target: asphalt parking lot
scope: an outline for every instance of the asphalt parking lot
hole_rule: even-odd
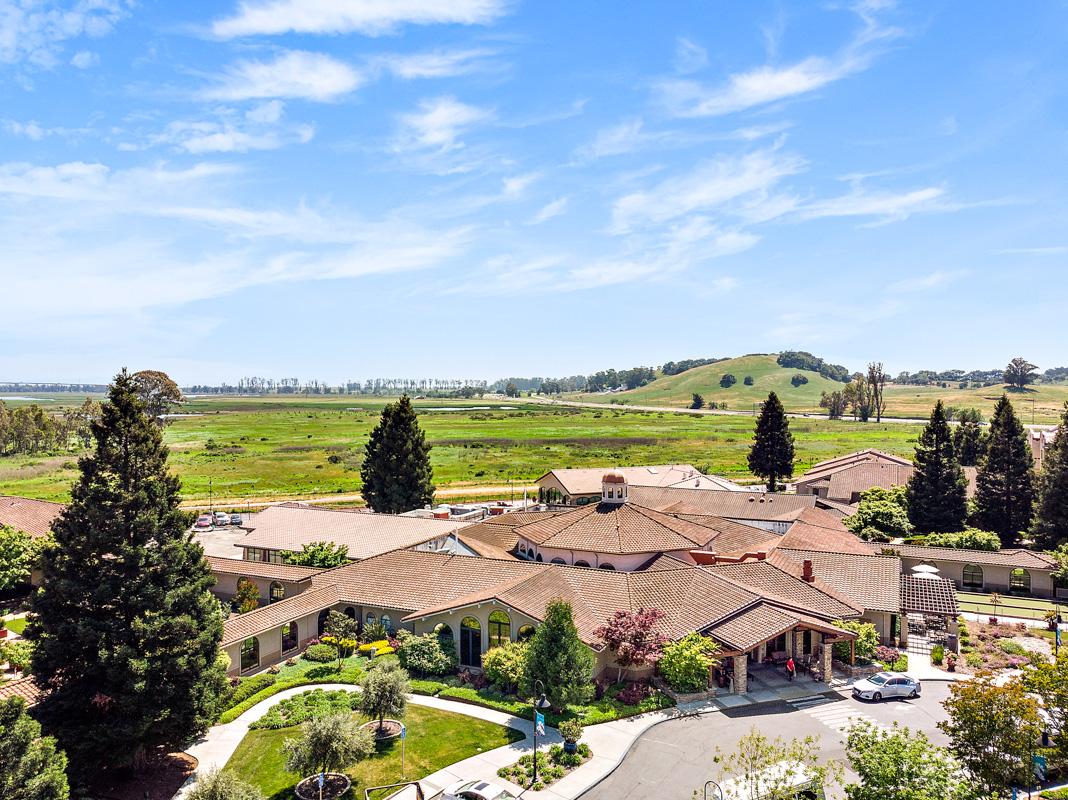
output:
[[[769,737],[798,738],[813,735],[821,741],[821,758],[845,762],[844,731],[855,719],[865,719],[887,727],[894,723],[925,732],[934,743],[946,745],[946,737],[935,727],[945,716],[942,703],[948,695],[948,682],[929,681],[924,684],[922,696],[915,700],[888,700],[877,704],[854,700],[845,689],[842,693],[828,692],[816,698],[793,702],[777,701],[669,721],[653,727],[637,740],[618,768],[603,781],[582,796],[583,800],[645,800],[652,798],[691,800],[694,791],[700,792],[705,781],[719,777],[713,759],[717,747],[725,753],[732,751],[740,737],[755,727]],[[845,796],[839,789],[830,796]]]

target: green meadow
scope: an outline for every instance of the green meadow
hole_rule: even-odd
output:
[[[744,481],[752,479],[745,464],[755,419],[748,416],[696,416],[666,412],[637,412],[609,406],[602,410],[560,408],[496,401],[446,401],[427,399],[414,402],[429,443],[436,484],[440,487],[470,487],[469,497],[483,496],[478,487],[524,486],[554,467],[623,466],[651,463],[688,463],[709,472]],[[165,429],[173,468],[182,479],[184,498],[191,502],[213,500],[236,507],[247,501],[359,493],[362,449],[387,397],[269,397],[194,398],[182,408],[183,413],[196,415],[173,420]],[[790,422],[797,442],[797,471],[826,458],[867,447],[910,455],[920,428],[906,424],[796,419]],[[63,501],[76,474],[77,454],[0,458],[0,493]]]

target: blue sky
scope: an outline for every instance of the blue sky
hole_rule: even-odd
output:
[[[1021,354],[1045,368],[1068,363],[1066,174],[1068,8],[1060,3],[965,3],[585,3],[476,0],[245,0],[238,3],[0,0],[0,379],[104,381],[120,367],[165,369],[184,384],[259,375],[339,381],[365,377],[561,375],[698,357],[803,348],[854,368],[876,358],[890,369],[990,368]]]

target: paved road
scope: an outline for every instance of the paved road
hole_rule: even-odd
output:
[[[694,790],[700,791],[705,781],[718,777],[713,758],[717,746],[726,753],[732,751],[738,739],[755,727],[770,737],[781,736],[786,739],[811,735],[821,739],[821,758],[845,761],[843,730],[848,726],[851,717],[859,716],[889,727],[895,721],[914,730],[922,730],[937,744],[946,744],[946,739],[936,727],[937,721],[946,718],[941,704],[948,695],[948,683],[932,681],[925,683],[923,696],[915,701],[886,701],[880,704],[865,703],[838,695],[832,700],[798,708],[781,701],[670,721],[657,725],[641,736],[615,772],[582,796],[582,800],[691,800]]]
[[[214,501],[210,508],[215,510],[228,509],[258,509],[289,502],[363,503],[362,494],[334,494],[293,497],[265,497],[245,499],[233,498],[221,498]],[[514,497],[516,501],[522,501],[524,490],[530,495],[536,495],[538,488],[536,484],[524,485],[518,484],[508,485],[495,484],[489,485],[452,486],[435,489],[435,499],[493,496],[498,499]],[[208,504],[198,501],[194,503],[183,503],[182,508],[186,510],[209,510]]]

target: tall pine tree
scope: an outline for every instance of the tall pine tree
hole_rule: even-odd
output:
[[[527,653],[524,677],[526,688],[533,694],[544,687],[545,694],[554,709],[561,710],[569,704],[587,702],[593,693],[592,672],[594,664],[593,652],[581,641],[574,621],[571,603],[557,597],[547,603],[544,620],[531,639]]]
[[[920,532],[956,532],[964,529],[967,515],[966,478],[955,452],[954,438],[947,421],[943,404],[940,399],[936,404],[916,446],[914,460],[915,468],[908,484],[906,495],[910,523]]]
[[[1034,499],[1034,480],[1033,459],[1024,429],[1007,396],[1003,395],[998,402],[991,420],[986,452],[979,465],[975,501],[975,526],[998,533],[1004,546],[1012,545],[1020,532],[1029,529],[1032,519]]]
[[[782,404],[775,392],[771,392],[764,404],[756,425],[754,442],[748,456],[748,464],[751,472],[765,479],[769,492],[775,492],[780,478],[788,478],[793,475],[794,443],[787,418]]]
[[[363,498],[375,512],[397,514],[425,506],[433,500],[432,470],[429,458],[429,449],[408,396],[404,395],[396,403],[388,404],[384,409],[379,423],[371,433],[361,471]]]
[[[1047,447],[1042,460],[1042,468],[1037,477],[1037,491],[1036,516],[1033,531],[1037,545],[1051,550],[1068,541],[1068,403],[1066,403],[1064,412],[1052,443]]]
[[[125,370],[116,377],[100,419],[91,424],[95,451],[79,461],[80,479],[73,485],[71,502],[53,525],[55,544],[43,556],[43,583],[33,600],[33,614],[26,634],[35,644],[31,670],[45,695],[37,713],[47,732],[55,736],[69,756],[72,777],[83,782],[102,769],[134,763],[159,746],[173,749],[207,728],[214,716],[218,695],[225,685],[225,666],[219,662],[223,613],[210,590],[214,581],[200,545],[191,540],[187,515],[179,509],[179,480],[167,471],[167,452],[159,426],[147,415],[132,378]]]

